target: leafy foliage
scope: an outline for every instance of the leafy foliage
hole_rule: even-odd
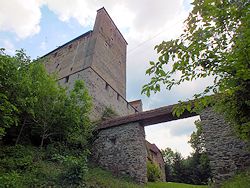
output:
[[[161,171],[158,165],[153,163],[154,162],[147,161],[147,177],[149,182],[155,182],[160,181],[161,177]]]
[[[236,175],[232,178],[223,183],[222,188],[248,188],[250,184],[250,169],[247,170]]]
[[[189,139],[189,144],[191,144],[191,146],[194,150],[195,153],[200,153],[200,154],[206,151],[205,147],[205,143],[204,136],[202,130],[202,125],[200,120],[198,120],[193,123],[196,125],[197,130],[192,133],[191,136],[190,141]]]
[[[43,147],[44,141],[48,142],[57,141],[66,141],[66,143],[84,146],[93,129],[88,116],[92,106],[91,99],[82,81],[76,81],[74,88],[67,95],[66,89],[59,86],[55,77],[48,75],[43,65],[40,61],[32,61],[27,57],[23,51],[20,51],[13,57],[6,55],[3,50],[0,57],[1,63],[0,74],[1,72],[0,83],[0,96],[3,103],[0,110],[1,122],[0,138],[6,134],[6,128],[10,134],[6,137],[11,137],[18,144],[22,140],[29,138],[36,138],[36,140],[40,140],[40,147]]]
[[[84,153],[81,155],[75,155],[77,150],[78,153],[82,152],[78,149],[71,150],[64,146],[56,147],[52,153],[49,147],[45,149],[41,150],[36,147],[32,146],[26,146],[18,145],[16,146],[2,146],[0,150],[1,151],[0,160],[0,179],[1,183],[0,187],[48,187],[52,186],[57,187],[84,187],[84,178],[87,172],[86,157]],[[63,148],[63,151],[59,150]]]
[[[164,150],[162,150],[163,158],[164,158],[166,177],[166,181],[179,182],[192,184],[199,185],[204,185],[208,184],[211,179],[211,173],[208,156],[207,157],[206,151],[204,145],[204,138],[202,132],[202,127],[200,121],[196,121],[195,123],[197,128],[197,131],[193,132],[192,134],[189,142],[194,150],[194,152],[188,157],[186,159],[182,158],[181,154],[177,152],[172,151],[169,147]]]
[[[149,96],[151,91],[158,92],[162,84],[170,91],[174,85],[178,85],[184,82],[211,76],[214,80],[213,85],[208,85],[205,90],[201,93],[194,95],[194,98],[203,100],[203,102],[197,102],[194,106],[205,107],[212,104],[216,104],[216,109],[225,115],[226,119],[232,123],[236,128],[241,138],[246,139],[250,139],[250,118],[249,114],[250,108],[250,61],[249,57],[250,51],[250,4],[249,0],[226,0],[222,1],[218,0],[193,0],[193,9],[184,23],[186,27],[183,34],[177,39],[165,42],[155,46],[159,57],[157,62],[150,62],[150,67],[145,73],[152,76],[151,81],[147,84],[143,86],[142,92]],[[212,93],[216,94],[214,96],[202,98],[206,95]],[[178,116],[184,110],[176,110]]]
[[[92,106],[91,98],[88,93],[82,81],[76,81],[73,89],[66,92],[66,88],[61,87],[57,82],[55,76],[48,75],[41,60],[31,61],[22,49],[13,57],[5,54],[1,49],[0,60],[0,100],[1,104],[0,109],[0,175],[1,186],[8,187],[84,187],[84,180],[87,170],[87,157],[89,153],[87,146],[88,139],[92,136],[93,127],[88,116]]]
[[[110,107],[106,107],[104,111],[101,119],[104,120],[105,120],[116,117],[119,115]]]

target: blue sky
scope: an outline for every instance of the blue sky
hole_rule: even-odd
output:
[[[188,82],[169,91],[162,89],[162,92],[152,95],[148,98],[140,94],[142,86],[150,79],[145,74],[149,60],[157,60],[157,54],[153,49],[155,45],[159,43],[163,40],[167,40],[178,37],[181,33],[183,29],[183,22],[191,9],[190,0],[159,0],[155,1],[147,0],[70,0],[10,0],[1,2],[0,11],[0,47],[4,47],[9,54],[14,54],[16,49],[25,49],[28,55],[34,58],[41,56],[51,51],[59,46],[92,29],[96,13],[99,8],[105,7],[129,44],[127,51],[127,100],[143,99],[144,110],[152,109],[162,106],[176,103],[180,100],[185,100],[204,88],[204,83],[210,83],[211,79],[206,79],[192,82]],[[190,135],[195,128],[193,122],[197,117],[188,119],[152,126],[146,128],[146,137],[150,142],[154,142],[162,149],[169,147],[180,152],[186,157],[191,151],[191,147],[187,144]]]

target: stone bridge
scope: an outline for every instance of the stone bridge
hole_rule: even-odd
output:
[[[127,175],[131,177],[138,183],[147,183],[147,172],[146,165],[147,157],[145,141],[145,134],[144,127],[159,123],[167,122],[179,119],[200,115],[203,128],[203,132],[205,139],[205,145],[210,161],[214,182],[219,183],[235,174],[239,170],[245,169],[246,167],[250,166],[250,155],[247,149],[247,144],[237,138],[229,125],[225,122],[221,116],[217,114],[210,108],[205,109],[201,114],[199,114],[184,112],[182,116],[178,118],[172,115],[172,110],[175,105],[172,105],[130,115],[116,118],[104,121],[98,127],[98,133],[93,145],[92,159],[102,167],[112,172],[117,175]]]

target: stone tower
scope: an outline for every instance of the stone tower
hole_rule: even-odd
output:
[[[68,86],[70,90],[73,87],[75,80],[84,80],[89,92],[92,97],[94,105],[94,108],[91,114],[91,119],[96,120],[101,117],[106,107],[110,107],[120,116],[132,114],[138,112],[138,107],[134,108],[134,103],[129,103],[126,99],[126,53],[127,43],[122,35],[105,9],[106,8],[100,8],[97,12],[94,29],[74,39],[43,56],[46,60],[45,65],[47,70],[51,73],[56,72],[58,76],[59,82],[62,85]]]

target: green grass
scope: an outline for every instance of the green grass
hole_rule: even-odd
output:
[[[90,167],[89,170],[86,180],[87,182],[87,188],[143,188],[143,186],[138,185],[134,183],[128,178],[117,178],[113,176],[110,172],[108,172],[96,167]]]
[[[87,181],[87,188],[207,188],[207,186],[187,185],[189,184],[173,183],[162,182],[154,183],[147,183],[149,184],[143,186],[141,185],[136,184],[132,182],[130,178],[119,178],[115,177],[110,173],[99,168],[94,167],[90,167],[88,175],[86,179]]]
[[[160,182],[158,183],[147,183],[149,184],[144,187],[147,188],[206,188],[209,186],[199,185],[192,185],[180,183]]]
[[[222,185],[222,188],[249,188],[250,186],[250,168],[248,171],[241,173],[235,176],[231,179],[226,182]]]

